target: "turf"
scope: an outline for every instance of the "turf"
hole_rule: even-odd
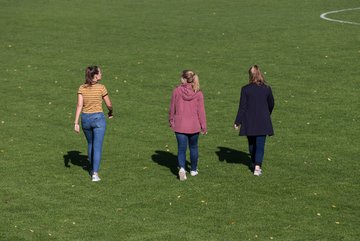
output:
[[[1,103],[0,110],[0,240],[307,240],[357,240],[360,235],[359,152],[360,136],[359,80],[360,26],[325,21],[319,17],[321,13],[342,9],[359,7],[358,1],[294,0],[219,1],[213,0],[110,0],[104,1],[0,0]],[[176,139],[168,127],[167,116],[172,88],[178,84],[180,71],[189,68],[198,72],[205,99],[209,134],[200,138],[199,176],[180,183],[177,179]],[[275,95],[273,118],[275,136],[267,139],[263,175],[258,179],[249,171],[246,138],[240,137],[232,128],[238,105],[240,87],[247,83],[247,69],[253,64],[260,64]],[[86,159],[86,141],[83,134],[76,135],[73,131],[77,87],[83,82],[85,66],[99,64],[103,73],[102,83],[106,85],[113,101],[115,118],[109,121],[105,138],[100,183],[92,183],[82,166]],[[328,15],[332,18],[358,22],[360,10]]]

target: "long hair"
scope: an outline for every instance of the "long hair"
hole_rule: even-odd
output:
[[[93,80],[95,75],[98,74],[99,74],[99,70],[98,66],[90,66],[86,68],[85,73],[85,84],[90,85],[94,84]]]
[[[196,92],[200,91],[200,86],[199,79],[198,75],[197,75],[191,70],[184,70],[182,73],[181,78],[181,82],[184,83],[190,83],[192,84],[192,88],[194,92]]]
[[[196,92],[200,91],[200,87],[199,78],[197,74],[195,74],[193,80],[192,87],[194,92]]]
[[[264,76],[261,71],[258,65],[253,65],[249,70],[249,81],[250,83],[254,83],[258,85],[266,85],[266,82]]]

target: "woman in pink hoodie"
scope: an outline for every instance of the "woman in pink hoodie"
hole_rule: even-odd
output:
[[[190,173],[192,177],[198,175],[197,163],[198,161],[198,141],[199,133],[205,134],[207,133],[206,118],[203,93],[200,89],[199,78],[192,70],[183,70],[181,78],[181,84],[175,88],[172,94],[169,116],[169,120],[170,126],[175,133],[178,145],[178,161],[180,170],[179,171],[179,179],[182,181],[187,179],[185,170],[186,162],[186,155],[187,145],[189,145],[190,153],[191,168]]]

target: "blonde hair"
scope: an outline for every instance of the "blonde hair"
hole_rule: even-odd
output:
[[[199,79],[198,75],[195,74],[193,80],[192,87],[194,92],[196,92],[200,91],[200,86]]]
[[[181,79],[181,83],[183,84],[187,83],[191,83],[192,84],[192,88],[194,92],[196,92],[200,91],[200,87],[199,78],[197,74],[196,74],[191,70],[185,70],[182,72]]]
[[[251,66],[248,72],[249,72],[249,81],[250,83],[254,83],[258,85],[265,85],[266,83],[264,76],[261,71],[258,65],[254,65],[252,66]]]

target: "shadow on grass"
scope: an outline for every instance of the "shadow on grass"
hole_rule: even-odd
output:
[[[169,152],[157,150],[152,156],[152,160],[158,164],[166,167],[169,168],[172,173],[176,176],[178,175],[178,163],[177,156]]]
[[[69,164],[82,167],[85,171],[89,172],[91,171],[90,164],[87,158],[87,155],[81,155],[81,152],[77,151],[68,151],[68,153],[62,157],[64,158],[64,166],[69,168],[72,166]]]
[[[217,147],[220,150],[216,151],[217,156],[218,154],[219,161],[223,162],[225,161],[228,163],[241,164],[247,166],[250,171],[253,169],[252,164],[251,158],[249,154],[244,152],[229,148],[225,147]]]

